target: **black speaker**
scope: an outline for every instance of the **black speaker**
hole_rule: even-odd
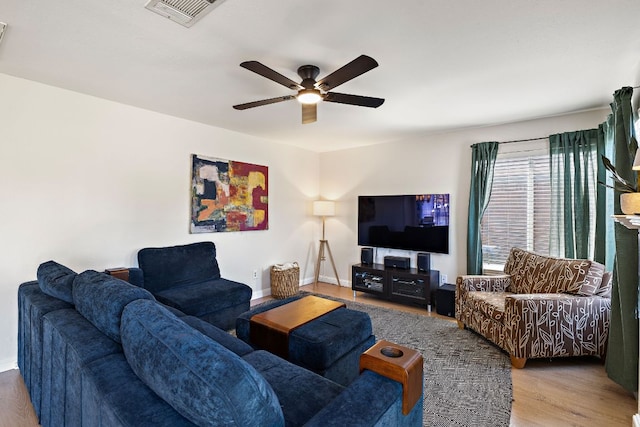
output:
[[[385,268],[410,269],[410,258],[406,257],[392,256],[384,256],[384,264]]]
[[[430,270],[430,254],[428,253],[418,253],[417,256],[417,267],[418,271],[425,272],[431,271]]]
[[[373,264],[373,248],[362,248],[361,251],[361,264],[369,265]]]
[[[441,315],[452,317],[455,317],[455,285],[445,284],[436,289],[436,312]]]

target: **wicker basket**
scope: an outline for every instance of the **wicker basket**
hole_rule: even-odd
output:
[[[271,296],[278,299],[286,298],[297,294],[299,290],[299,267],[297,263],[293,263],[293,267],[286,269],[280,269],[275,266],[271,267],[270,275],[271,281]]]

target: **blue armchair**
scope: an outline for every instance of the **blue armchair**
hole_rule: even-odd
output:
[[[214,242],[200,242],[178,246],[141,249],[138,253],[139,268],[129,269],[129,281],[150,291],[157,300],[184,313],[200,318],[222,329],[227,330],[234,328],[237,316],[249,309],[253,290],[247,285],[222,278],[216,258],[216,248]]]

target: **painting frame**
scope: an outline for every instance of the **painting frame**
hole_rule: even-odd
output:
[[[268,230],[268,166],[191,154],[191,205],[190,234],[201,233]]]

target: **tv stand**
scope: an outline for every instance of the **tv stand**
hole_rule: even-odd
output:
[[[431,312],[431,305],[434,300],[439,281],[439,271],[435,270],[425,271],[419,271],[414,268],[407,269],[387,268],[382,264],[354,264],[352,268],[352,288],[355,299],[356,291],[365,292],[392,301],[401,303],[419,305]]]

